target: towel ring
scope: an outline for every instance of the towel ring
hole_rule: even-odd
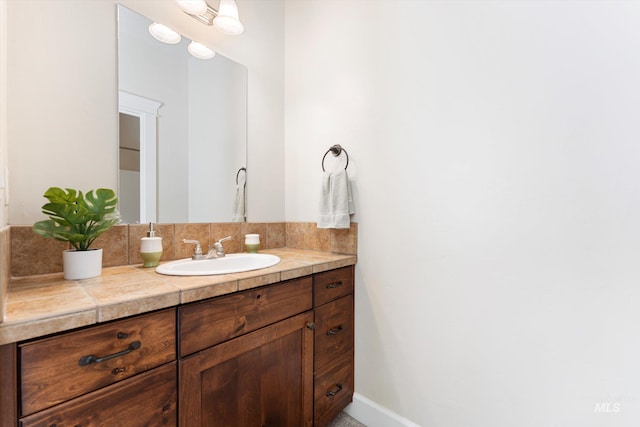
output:
[[[344,169],[346,170],[348,166],[349,162],[349,157],[347,151],[338,144],[335,144],[326,151],[322,159],[322,170],[325,171],[324,162],[327,155],[330,152],[336,157],[343,153],[343,151],[346,156],[346,164]]]
[[[241,167],[237,172],[236,177],[236,186],[239,183],[238,180],[240,172],[244,171],[246,175],[246,169],[245,167]],[[246,186],[246,181],[245,184]]]

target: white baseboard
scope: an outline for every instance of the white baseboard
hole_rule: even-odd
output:
[[[355,392],[353,396],[353,401],[345,410],[346,413],[368,427],[421,427],[416,424],[401,416],[387,408],[386,408]]]

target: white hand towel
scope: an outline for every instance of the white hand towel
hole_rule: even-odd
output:
[[[236,186],[236,190],[233,211],[232,222],[244,222],[246,217],[245,198],[245,182],[241,182]]]
[[[346,229],[350,228],[350,215],[354,213],[354,206],[349,178],[345,169],[335,172],[324,172],[322,179],[321,195],[319,216],[317,228],[327,228]]]

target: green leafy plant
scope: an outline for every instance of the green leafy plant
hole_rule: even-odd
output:
[[[69,189],[64,190],[57,187],[50,187],[43,196],[50,201],[42,206],[42,212],[48,215],[50,219],[37,222],[33,225],[33,231],[41,236],[69,242],[76,250],[83,251],[89,250],[89,248],[96,238],[120,221],[120,216],[117,210],[117,198],[115,192],[110,189],[103,189],[91,190],[85,194],[80,191]]]

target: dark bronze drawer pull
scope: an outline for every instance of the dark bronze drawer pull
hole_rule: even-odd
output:
[[[123,351],[102,357],[98,357],[94,355],[89,355],[81,357],[79,361],[79,365],[82,366],[88,365],[92,363],[100,363],[104,361],[118,357],[123,356],[141,347],[140,341],[135,341],[130,343],[127,349]]]
[[[331,390],[326,393],[326,397],[332,397],[342,390],[343,386],[341,383],[339,383],[335,386],[337,387],[333,390]]]
[[[342,325],[340,325],[336,328],[331,329],[326,332],[326,335],[336,335],[341,332],[343,331],[343,329]]]
[[[329,289],[333,289],[339,287],[343,285],[343,282],[341,281],[336,281],[338,282],[333,282],[326,285],[326,288]]]

